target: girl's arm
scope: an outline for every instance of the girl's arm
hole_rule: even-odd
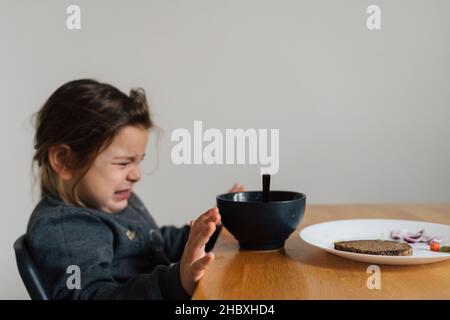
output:
[[[160,229],[163,236],[165,245],[164,249],[166,254],[172,262],[176,262],[180,260],[185,246],[188,238],[190,227],[189,225],[186,225],[180,228],[172,226],[165,226]],[[222,224],[219,223],[216,227],[216,229],[205,246],[205,251],[210,252],[214,247],[220,233],[222,229]]]
[[[150,273],[134,276],[123,282],[116,281],[112,274],[113,252],[113,235],[111,229],[98,218],[88,213],[81,212],[62,213],[58,212],[53,215],[42,217],[28,229],[28,244],[32,255],[41,273],[45,278],[53,299],[185,299],[190,298],[181,285],[179,264],[165,265],[158,265]],[[76,281],[73,272],[67,273],[69,265],[79,267],[79,288],[72,288]]]
[[[160,229],[162,235],[164,239],[164,249],[165,253],[171,262],[176,262],[180,260],[185,246],[188,238],[190,227],[189,225],[185,225],[179,228],[174,226],[165,226]]]

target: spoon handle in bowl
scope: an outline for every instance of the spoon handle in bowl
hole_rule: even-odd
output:
[[[263,174],[263,202],[269,202],[270,188],[270,174]]]

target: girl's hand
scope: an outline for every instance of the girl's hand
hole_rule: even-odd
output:
[[[239,183],[235,183],[232,187],[228,192],[230,193],[237,192],[242,192],[246,191],[244,186],[243,186]]]
[[[180,275],[182,286],[188,294],[192,296],[198,282],[202,277],[206,268],[214,259],[214,254],[210,251],[207,255],[205,251],[205,246],[211,236],[214,232],[218,223],[220,223],[221,218],[217,208],[216,207],[209,210],[190,223],[190,230],[187,242],[182,256],[180,262]]]

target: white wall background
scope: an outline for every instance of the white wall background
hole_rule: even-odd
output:
[[[0,242],[0,299],[28,298],[17,271],[12,248],[13,241],[25,231],[28,217],[36,202],[31,193],[30,166],[33,132],[30,117],[56,88],[67,81],[86,76],[114,84],[124,91],[137,86],[145,88],[150,99],[156,121],[167,133],[161,144],[159,167],[140,182],[137,191],[159,222],[181,225],[214,204],[216,195],[225,191],[235,181],[240,181],[250,189],[260,189],[259,165],[211,166],[174,166],[170,159],[170,134],[176,127],[192,129],[194,120],[202,120],[205,128],[280,128],[280,170],[272,180],[273,188],[306,192],[309,203],[450,202],[450,34],[450,1],[314,0],[302,1],[290,0],[93,1],[34,1],[0,0],[1,175],[0,192],[2,204]],[[382,9],[382,31],[369,31],[366,27],[366,7],[377,3]],[[82,29],[76,32],[66,29],[66,7],[71,4],[80,5],[82,12]],[[153,143],[148,150],[149,158],[144,166],[149,173],[155,166],[156,155]]]

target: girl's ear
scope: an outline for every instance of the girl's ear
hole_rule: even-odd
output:
[[[67,181],[73,179],[73,173],[69,170],[68,165],[70,161],[71,150],[69,146],[64,144],[65,145],[61,145],[50,147],[48,152],[48,156],[49,162],[53,169],[58,175],[62,179]]]

